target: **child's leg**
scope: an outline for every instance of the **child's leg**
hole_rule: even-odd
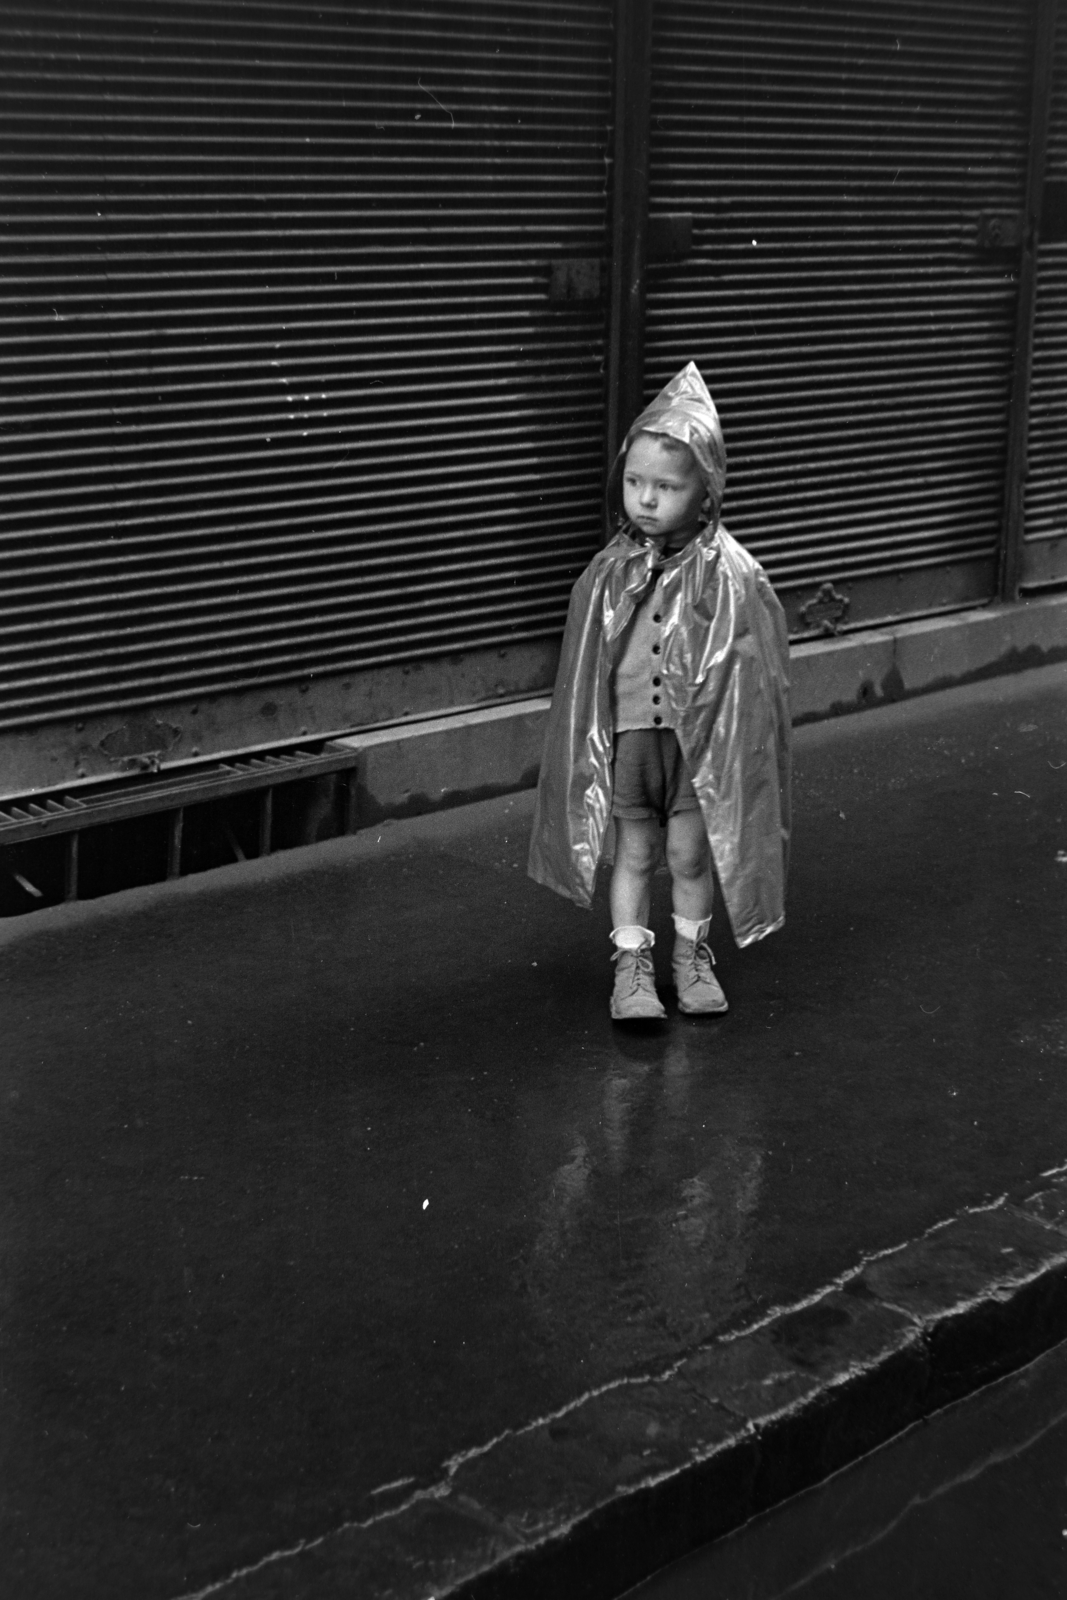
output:
[[[672,893],[676,934],[673,957],[673,970],[680,1011],[690,1014],[715,1014],[727,1010],[727,1000],[712,970],[714,961],[707,939],[713,901],[713,881],[711,855],[700,810],[689,810],[669,816],[667,836],[667,858],[672,877]]]
[[[711,916],[713,900],[713,881],[711,855],[702,815],[699,810],[687,810],[668,817],[666,848],[668,866],[671,872],[673,909],[676,915],[694,922],[702,922]]]
[[[612,1018],[618,1021],[650,1021],[663,1019],[666,1013],[656,994],[651,949],[653,936],[648,927],[652,879],[658,859],[660,826],[657,819],[633,819],[615,817],[616,839],[615,860],[610,889],[616,971],[610,1010]]]
[[[659,853],[660,824],[655,818],[637,819],[615,817],[615,859],[610,888],[610,900],[614,927],[638,925],[647,929],[650,912],[651,884]]]

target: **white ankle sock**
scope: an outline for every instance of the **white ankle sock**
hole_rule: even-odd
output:
[[[710,929],[711,916],[698,921],[685,918],[674,912],[672,916],[675,929],[678,936],[696,943],[706,939]]]
[[[652,931],[639,925],[622,925],[612,930],[610,937],[618,949],[636,950],[654,944],[654,935]]]

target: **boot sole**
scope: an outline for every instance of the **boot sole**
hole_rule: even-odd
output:
[[[665,1009],[661,1007],[658,1011],[637,1012],[619,1011],[613,1004],[609,1007],[611,1020],[622,1022],[656,1022],[665,1020],[667,1015]]]
[[[678,1009],[680,1013],[688,1015],[721,1015],[729,1009],[728,1001],[724,1001],[721,1005],[712,1006],[688,1005],[679,1000]]]

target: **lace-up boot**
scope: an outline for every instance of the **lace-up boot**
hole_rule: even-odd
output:
[[[610,1008],[611,1019],[619,1021],[647,1021],[664,1019],[667,1014],[656,993],[651,941],[636,948],[618,948],[611,959],[617,964]]]
[[[711,1014],[725,1012],[728,1008],[728,1002],[713,972],[714,957],[706,939],[691,940],[678,935],[675,941],[673,956],[673,972],[680,1011],[689,1014]]]

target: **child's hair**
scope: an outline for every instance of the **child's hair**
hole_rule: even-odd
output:
[[[650,430],[641,429],[636,433],[631,441],[631,445],[638,438],[642,437],[650,439],[657,443],[669,453],[686,456],[695,466],[696,462],[691,449],[685,442],[677,439],[671,435]]]

